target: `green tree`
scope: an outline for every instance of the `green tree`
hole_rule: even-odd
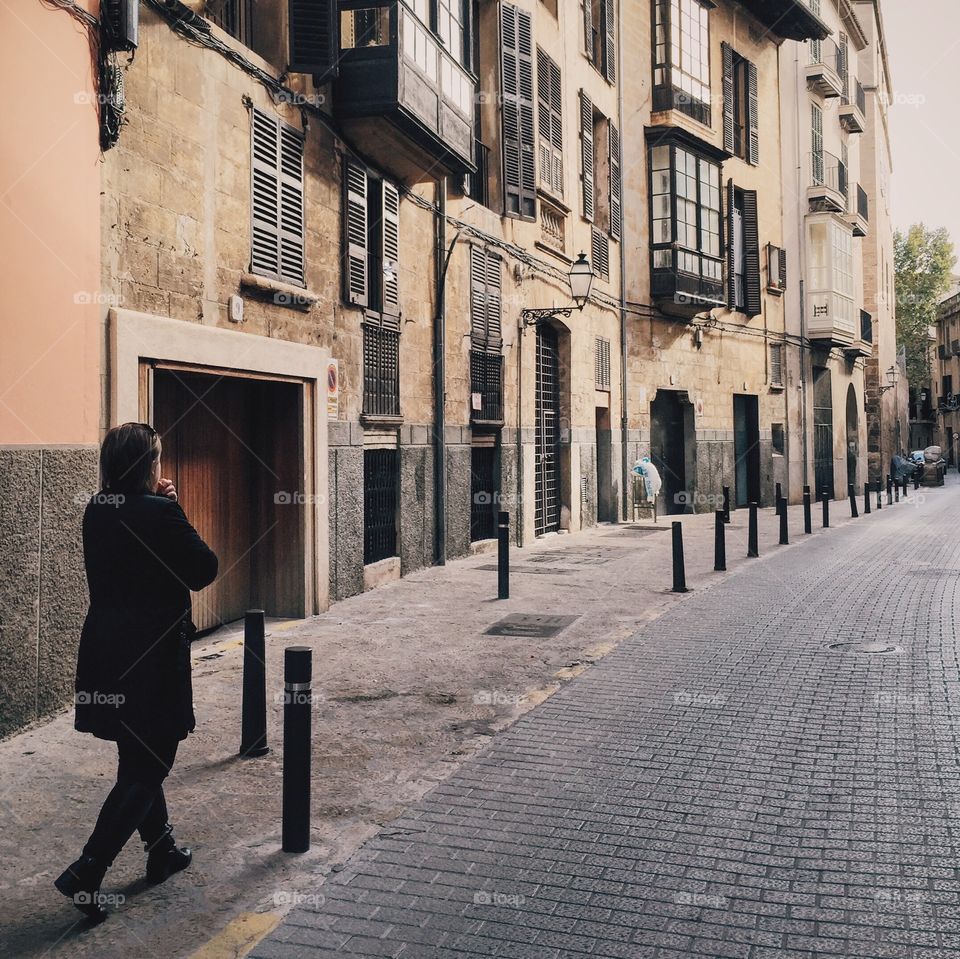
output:
[[[937,306],[949,289],[952,271],[957,259],[952,242],[945,228],[930,230],[920,223],[911,226],[905,234],[897,230],[894,239],[896,310],[896,325],[898,341],[905,345],[908,381],[917,388],[931,379],[929,327],[937,322]]]

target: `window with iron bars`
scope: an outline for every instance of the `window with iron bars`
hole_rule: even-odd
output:
[[[398,457],[396,448],[370,449],[364,451],[364,564],[370,564],[397,555],[397,503]]]
[[[364,363],[363,378],[363,414],[370,416],[400,416],[399,379],[399,331],[384,326],[364,323],[362,327]]]
[[[498,450],[496,446],[472,447],[471,456],[471,542],[494,538],[496,534],[496,514],[499,509],[500,489],[498,463]]]

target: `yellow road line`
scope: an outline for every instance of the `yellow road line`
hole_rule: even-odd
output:
[[[245,956],[268,934],[279,924],[281,918],[277,913],[244,913],[232,921],[217,935],[193,954],[189,959],[240,959]]]

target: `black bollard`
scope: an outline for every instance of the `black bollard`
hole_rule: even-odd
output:
[[[850,504],[851,516],[853,518],[859,518],[859,512],[856,497],[854,483],[848,483],[848,496]]]
[[[509,513],[501,510],[498,514],[498,600],[509,599]]]
[[[908,487],[909,477],[904,475],[902,486],[904,499],[907,499],[908,495]]]
[[[870,484],[869,483],[864,483],[864,515],[871,513]]]
[[[812,534],[811,501],[811,495],[809,487],[804,487],[803,500],[804,526],[804,534]]]
[[[898,503],[900,499],[900,484],[899,480],[894,480],[894,502]]]
[[[730,490],[729,486],[725,486],[722,488],[723,492],[723,503],[724,523],[730,523]]]
[[[881,511],[883,504],[883,495],[882,484],[879,479],[876,484],[877,502],[877,509]]]
[[[750,558],[759,556],[758,543],[758,503],[749,503],[748,549],[747,557]]]
[[[920,471],[916,469],[914,471],[914,489],[915,491],[920,489]]]
[[[284,649],[284,677],[285,681],[282,802],[282,849],[286,852],[302,853],[310,849],[310,794],[311,772],[312,649],[304,646],[291,646]]]
[[[781,483],[775,483],[775,500],[776,514],[780,515],[781,511],[782,491]]]
[[[672,524],[673,579],[673,586],[672,591],[678,593],[686,593],[688,590],[685,583],[685,575],[682,536],[682,523],[675,520]]]
[[[725,554],[725,535],[724,514],[723,510],[716,510],[715,515],[715,571],[726,571]]]
[[[262,756],[270,751],[267,743],[266,718],[265,626],[263,610],[249,610],[245,613],[242,695],[241,742],[239,752],[241,757],[248,758]]]
[[[887,501],[888,506],[893,503],[893,489],[892,478],[890,474],[887,474],[886,479]]]
[[[780,535],[779,542],[780,545],[789,545],[788,520],[787,503],[785,499],[781,497],[779,501]]]
[[[821,501],[822,507],[822,524],[823,528],[829,528],[829,511],[830,493],[829,489],[824,488]]]

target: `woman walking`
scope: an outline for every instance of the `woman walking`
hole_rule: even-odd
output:
[[[107,918],[98,890],[106,872],[133,832],[138,831],[147,852],[147,881],[158,883],[191,864],[191,851],[175,844],[162,786],[173,765],[179,743],[195,728],[192,700],[190,645],[193,632],[190,591],[202,589],[217,577],[218,559],[188,522],[171,481],[160,477],[161,444],[157,432],[147,424],[127,423],[108,431],[99,454],[103,489],[88,503],[83,520],[83,544],[90,603],[80,640],[76,679],[75,728],[117,743],[118,763],[116,782],[103,804],[94,829],[80,855],[55,881],[55,887],[95,922]]]

